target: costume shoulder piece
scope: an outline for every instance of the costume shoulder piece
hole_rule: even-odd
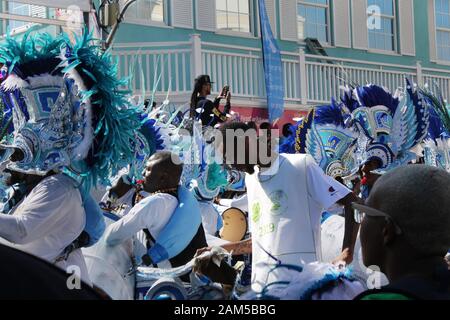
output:
[[[357,136],[352,127],[347,127],[344,120],[350,116],[343,111],[342,105],[339,105],[333,100],[331,104],[314,108],[303,122],[298,125],[296,132],[296,151],[300,153],[308,153],[314,158],[316,162],[324,171],[328,175],[335,178],[348,175],[353,167],[353,150],[356,144],[356,140]]]
[[[119,89],[127,85],[127,79],[117,80],[117,66],[113,62],[109,52],[104,52],[86,31],[73,45],[65,34],[55,38],[47,34],[25,35],[21,41],[8,37],[0,47],[0,62],[4,65],[2,71],[6,78],[1,84],[0,91],[5,106],[3,122],[8,124],[8,130],[12,135],[12,139],[3,146],[11,157],[8,167],[13,170],[36,175],[45,175],[51,171],[63,171],[72,176],[80,179],[86,185],[93,185],[117,173],[125,164],[129,164],[135,155],[135,150],[130,142],[134,140],[135,133],[142,126],[138,108],[132,105],[128,98],[130,91]]]
[[[450,172],[450,111],[445,102],[438,87],[436,90],[436,94],[432,92],[426,86],[421,92],[430,110],[430,123],[427,137],[424,142],[424,148],[425,164],[441,168]]]

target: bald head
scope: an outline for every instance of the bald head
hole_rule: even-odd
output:
[[[421,165],[410,165],[393,170],[380,178],[375,184],[367,203],[370,206],[378,209],[390,215],[402,230],[406,239],[411,246],[422,254],[431,255],[435,254],[444,256],[450,246],[450,174],[443,170],[437,168]]]

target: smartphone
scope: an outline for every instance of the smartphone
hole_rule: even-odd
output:
[[[225,97],[226,97],[230,89],[229,85],[228,85],[224,86],[224,87],[222,91],[222,96]]]

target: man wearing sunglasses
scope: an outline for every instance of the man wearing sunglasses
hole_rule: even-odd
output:
[[[450,299],[450,270],[444,258],[450,246],[450,174],[443,170],[437,168],[420,165],[412,165],[393,170],[380,178],[375,184],[371,193],[365,204],[352,204],[358,211],[356,220],[362,224],[360,234],[364,264],[371,269],[377,269],[386,274],[390,284],[385,287],[363,293],[356,299],[369,300],[403,300],[416,299],[433,300]]]

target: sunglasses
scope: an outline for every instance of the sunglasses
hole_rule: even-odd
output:
[[[352,206],[355,211],[354,219],[356,223],[361,224],[362,222],[366,216],[377,217],[383,217],[387,220],[390,220],[393,224],[396,230],[396,232],[397,236],[402,234],[402,230],[401,229],[392,217],[388,214],[376,209],[360,204],[353,202]]]

